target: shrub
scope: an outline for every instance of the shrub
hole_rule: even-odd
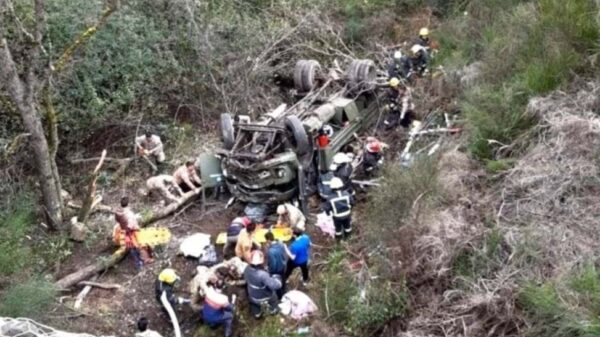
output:
[[[26,235],[31,231],[31,225],[35,222],[34,202],[31,196],[28,192],[19,192],[16,196],[7,200],[0,211],[0,241],[0,275],[8,276],[20,270],[32,260],[32,253],[29,247],[25,243]]]
[[[13,285],[5,291],[1,299],[0,306],[0,316],[38,318],[43,317],[44,312],[52,303],[57,291],[53,284],[44,280],[34,279],[21,284]]]
[[[401,168],[395,165],[391,165],[385,168],[383,183],[369,194],[366,208],[365,227],[366,232],[372,232],[375,236],[380,237],[382,230],[393,231],[404,223],[411,210],[416,199],[420,198],[419,203],[423,204],[439,202],[443,200],[442,191],[437,180],[438,167],[432,158],[422,158],[415,161],[410,169]]]

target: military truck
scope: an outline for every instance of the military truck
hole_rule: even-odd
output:
[[[272,204],[296,198],[305,201],[306,196],[315,192],[319,172],[326,171],[336,153],[355,140],[357,134],[373,124],[379,115],[380,104],[377,90],[377,74],[374,62],[370,60],[353,60],[345,73],[336,63],[325,75],[317,60],[300,60],[296,64],[293,74],[294,87],[299,100],[289,107],[284,104],[254,120],[247,116],[234,117],[226,113],[221,115],[220,124],[222,147],[215,152],[220,161],[221,174],[215,173],[216,165],[201,161],[201,173],[213,182],[223,179],[232,195],[243,202]],[[318,148],[315,143],[318,133],[326,124],[331,132],[329,146]]]

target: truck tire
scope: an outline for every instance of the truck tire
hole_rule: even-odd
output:
[[[222,113],[220,116],[221,139],[223,143],[223,149],[229,150],[233,147],[235,140],[233,121],[231,114],[227,113]]]
[[[287,129],[288,129],[292,136],[292,144],[297,155],[301,157],[305,155],[311,151],[311,149],[308,137],[303,125],[299,118],[293,115],[289,116],[285,119],[285,125]]]
[[[362,91],[368,91],[374,89],[375,80],[376,76],[376,70],[374,62],[371,60],[366,59],[364,60],[355,60],[351,62],[349,69],[348,67],[347,75],[350,87],[349,88],[349,92],[356,93]]]
[[[300,93],[305,93],[310,91],[317,87],[318,81],[318,77],[321,70],[320,64],[315,60],[299,60],[296,64],[294,72],[294,86],[296,90]]]

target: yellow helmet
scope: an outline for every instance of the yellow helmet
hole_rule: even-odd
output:
[[[175,270],[170,268],[165,268],[167,269],[162,270],[159,275],[158,277],[159,281],[169,284],[172,284],[179,280],[179,276],[177,275]]]
[[[400,84],[400,80],[398,78],[394,77],[389,80],[389,86],[393,88],[399,87],[397,86]]]
[[[419,34],[421,36],[427,36],[429,35],[429,31],[427,27],[426,29],[425,27],[420,29]]]

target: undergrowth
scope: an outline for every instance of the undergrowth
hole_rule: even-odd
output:
[[[0,276],[9,276],[19,271],[27,265],[32,262],[33,255],[27,240],[31,239],[28,235],[31,231],[35,221],[34,204],[34,200],[29,192],[24,191],[19,193],[13,198],[6,201],[0,211],[0,250]]]
[[[3,294],[0,300],[0,316],[38,318],[44,315],[46,309],[52,304],[57,293],[57,289],[52,284],[45,280],[39,279],[34,279],[20,284],[16,284],[8,288]]]
[[[600,30],[597,16],[597,3],[591,0],[573,0],[507,1],[486,0],[464,2],[463,6],[455,8],[458,15],[444,24],[438,33],[441,49],[437,62],[454,66],[465,65],[475,61],[483,61],[482,84],[466,91],[461,101],[471,130],[470,150],[479,159],[490,160],[517,154],[509,146],[535,124],[535,120],[525,114],[525,108],[529,98],[565,86],[574,74],[592,74],[597,68],[597,62],[592,61],[599,51],[598,41]]]

